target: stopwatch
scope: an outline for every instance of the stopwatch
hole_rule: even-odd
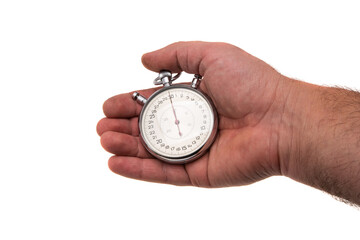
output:
[[[155,85],[163,85],[163,87],[151,95],[148,99],[136,92],[133,93],[132,98],[143,106],[138,119],[141,142],[150,154],[159,159],[166,162],[176,164],[184,164],[195,160],[202,156],[209,148],[213,142],[216,136],[218,127],[218,118],[216,110],[210,98],[198,88],[202,78],[201,76],[196,74],[193,79],[191,85],[181,84],[173,84],[171,83],[179,77],[181,73],[173,76],[171,72],[165,70],[160,72],[158,77],[154,81]]]

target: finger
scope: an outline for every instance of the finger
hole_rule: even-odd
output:
[[[101,136],[101,144],[105,150],[116,155],[121,156],[130,156],[142,158],[147,158],[151,157],[151,156],[144,147],[140,141],[139,137],[135,137],[127,134],[117,132],[113,132],[109,131],[104,133]]]
[[[111,131],[123,133],[135,136],[139,136],[138,117],[133,117],[135,118],[127,119],[108,118],[104,118],[99,121],[97,125],[97,132],[100,137],[104,132]]]
[[[153,71],[158,72],[164,69],[169,70],[173,72],[177,72],[184,71],[190,73],[199,74],[203,76],[205,75],[205,70],[208,64],[213,60],[209,54],[208,55],[210,49],[218,48],[225,44],[221,43],[194,42],[177,42],[159,50],[142,55],[142,62],[145,67]]]
[[[153,182],[164,183],[176,185],[191,185],[191,183],[184,167],[184,165],[174,165],[168,164],[152,158],[141,159],[134,157],[130,157],[114,156],[110,158],[108,163],[109,167],[113,172],[123,176],[135,179]]]
[[[103,106],[103,110],[105,115],[109,118],[129,118],[133,117],[138,116],[141,110],[142,106],[132,99],[132,96],[133,92],[129,93],[126,93],[117,95],[106,100]],[[137,91],[142,95],[147,98],[159,88],[153,88],[151,89],[141,90]]]

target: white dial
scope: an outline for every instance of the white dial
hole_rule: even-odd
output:
[[[212,132],[214,125],[214,113],[210,104],[204,96],[193,90],[183,87],[169,88],[157,94],[148,102],[143,111],[140,124],[142,137],[145,143],[149,149],[159,155],[170,158],[179,158],[190,155],[198,151],[208,140]]]

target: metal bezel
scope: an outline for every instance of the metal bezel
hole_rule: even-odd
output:
[[[140,113],[139,117],[138,122],[140,133],[140,139],[142,143],[150,154],[159,159],[168,163],[177,164],[183,164],[191,162],[199,158],[206,153],[206,150],[211,146],[215,139],[217,134],[218,124],[218,115],[213,103],[209,97],[204,93],[198,89],[194,89],[194,88],[188,85],[180,84],[177,84],[162,88],[153,93],[144,105]],[[209,104],[212,113],[214,117],[213,129],[208,139],[197,151],[185,156],[181,157],[175,157],[173,158],[164,156],[157,153],[151,147],[147,145],[144,139],[143,133],[142,124],[143,115],[144,111],[152,100],[159,94],[165,91],[169,90],[175,88],[184,88],[195,92],[202,96]]]

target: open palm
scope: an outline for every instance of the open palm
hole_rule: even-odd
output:
[[[108,99],[104,104],[104,112],[107,117],[99,121],[97,128],[103,148],[116,155],[109,159],[109,167],[114,172],[127,177],[149,181],[181,185],[191,185],[203,187],[215,187],[232,186],[248,184],[280,173],[279,151],[278,144],[279,140],[281,116],[287,86],[286,79],[267,64],[236,47],[228,44],[220,43],[190,42],[179,42],[143,56],[143,63],[148,69],[158,72],[163,69],[175,72],[183,71],[195,74],[199,74],[204,77],[200,87],[213,101],[219,115],[219,131],[215,141],[208,152],[198,160],[182,165],[172,165],[153,158],[145,149],[139,140],[138,117],[142,107],[132,100],[131,93],[121,94]],[[138,90],[143,96],[148,97],[157,89]]]

